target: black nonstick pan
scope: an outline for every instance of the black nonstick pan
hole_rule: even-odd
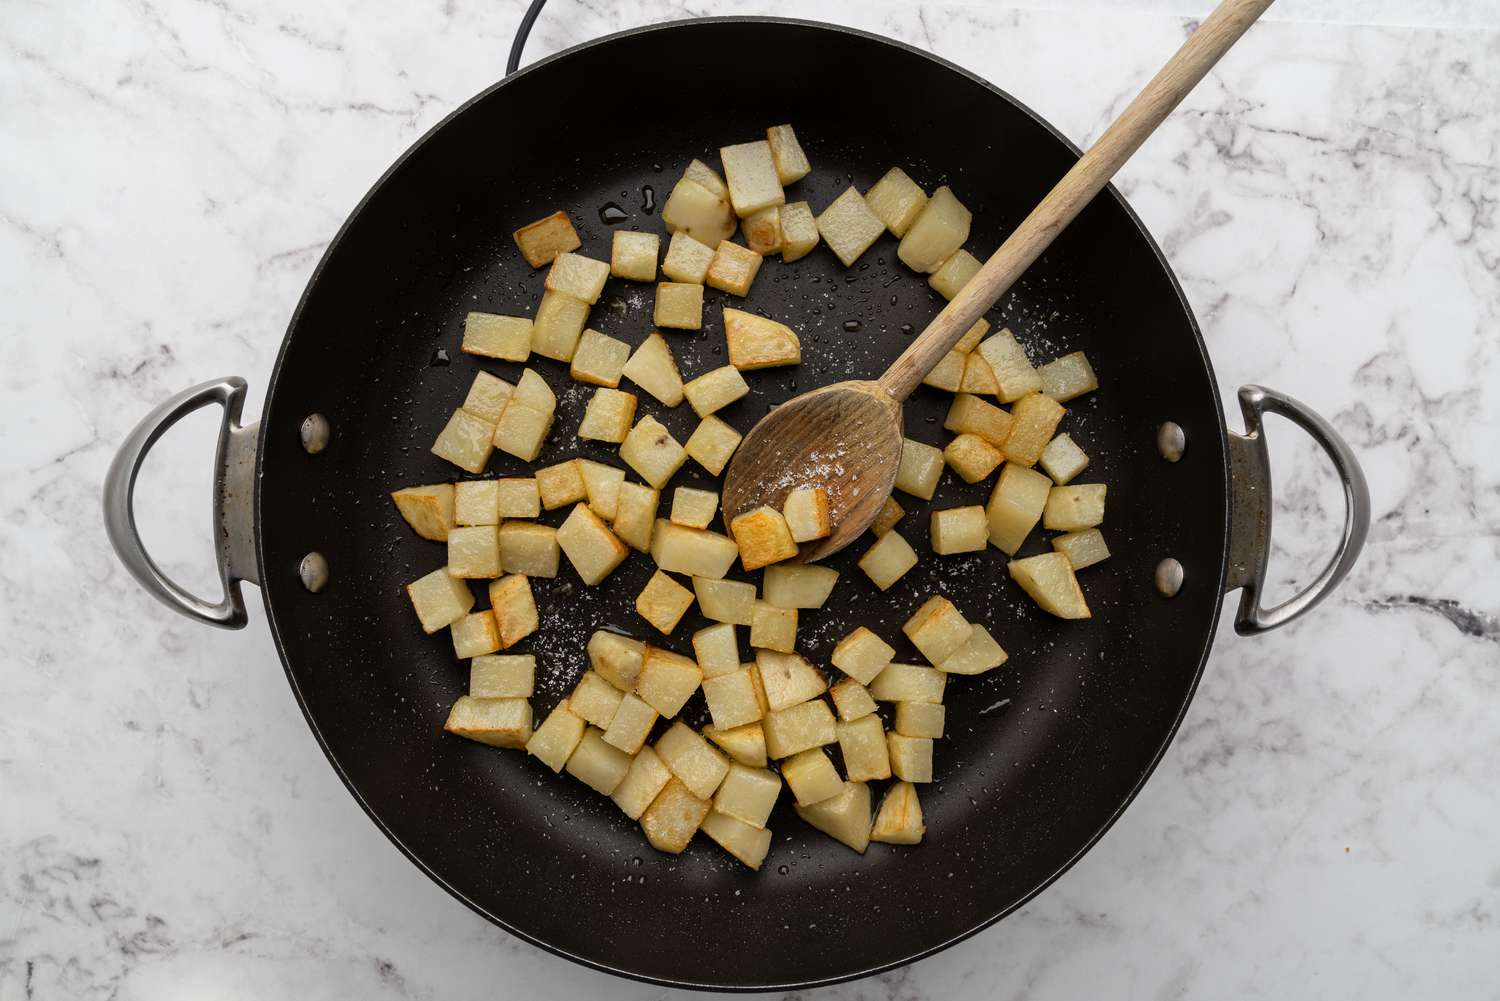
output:
[[[1227,432],[1208,357],[1193,317],[1160,251],[1113,189],[1095,201],[989,316],[1014,330],[1036,360],[1084,349],[1104,388],[1071,404],[1067,427],[1093,458],[1088,479],[1109,483],[1109,561],[1082,572],[1094,619],[1067,623],[1042,614],[1007,578],[1001,553],[931,556],[882,596],[854,566],[863,543],[832,558],[844,576],[827,608],[802,614],[800,646],[819,665],[846,631],[864,623],[914,657],[897,628],[928,595],[943,592],[1011,652],[1003,669],[949,686],[948,737],[937,744],[937,783],[922,792],[929,835],[919,848],[873,845],[863,858],[801,823],[783,797],[766,866],[752,874],[701,837],[681,857],[658,855],[610,801],[526,757],[442,735],[441,722],[468,679],[445,634],[421,634],[402,586],[444,562],[442,546],[414,537],[386,498],[395,486],[451,480],[455,471],[427,450],[479,367],[457,349],[467,310],[532,314],[543,280],[517,254],[510,231],[559,208],[570,211],[589,255],[607,258],[613,228],[664,231],[655,210],[688,160],[790,120],[815,166],[796,194],[819,210],[852,181],[863,190],[895,163],[928,188],[948,183],[975,212],[971,250],[990,252],[1078,156],[1075,148],[1031,111],[982,80],[914,48],[855,31],[804,22],[733,18],[679,22],[615,35],[541,61],[476,97],[418,142],[370,191],[329,247],[292,318],[258,424],[240,425],[241,379],[204,383],[165,403],[126,440],[105,487],[108,528],[126,563],[147,588],[185,613],[220,626],[245,622],[238,582],[258,582],[290,683],[330,760],[369,815],[413,861],[460,900],[511,932],[577,962],[661,984],[728,989],[798,988],[876,972],[923,957],[982,929],[1037,894],[1084,853],[1130,802],[1164,751],[1194,692],[1227,590],[1243,586],[1240,631],[1267,630],[1307,610],[1348,572],[1362,540],[1369,509],[1355,460],[1326,424],[1295,401],[1255,387],[1241,392],[1249,435]],[[774,403],[818,385],[881,372],[943,303],[898,262],[888,236],[848,271],[824,248],[792,266],[768,259],[745,307],[793,324],[803,340],[802,366],[751,374],[752,393],[719,414],[744,432]],[[129,505],[135,473],[150,444],[181,415],[213,401],[226,405],[215,498],[224,599],[198,600],[166,580],[139,545]],[[1270,486],[1259,415],[1280,412],[1318,439],[1343,477],[1349,516],[1337,557],[1303,595],[1274,610],[1258,604],[1270,527]],[[653,564],[636,555],[599,589],[585,588],[566,564],[556,580],[535,582],[543,625],[523,648],[539,656],[538,719],[585,669],[584,641],[599,626],[649,634],[632,605]],[[651,287],[611,280],[590,325],[636,344],[650,332]],[[615,456],[573,439],[587,395],[554,363],[532,360],[560,395],[560,411],[543,459]],[[709,289],[701,334],[668,334],[686,379],[725,363],[720,294]],[[949,395],[922,387],[906,406],[908,435],[941,446]],[[989,487],[946,476],[933,507],[984,502]],[[681,440],[695,424],[688,407],[666,410],[642,394],[642,412],[657,414]],[[919,553],[928,553],[926,517],[911,516],[900,526]],[[689,653],[696,609],[664,645]],[[518,475],[523,464],[497,453],[492,473]],[[674,484],[709,485],[701,471],[684,471]],[[1049,548],[1036,532],[1022,555]],[[510,379],[520,368],[485,364]]]

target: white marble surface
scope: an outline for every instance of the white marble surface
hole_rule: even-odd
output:
[[[0,587],[0,999],[655,997],[662,992],[581,970],[505,936],[429,884],[367,821],[326,766],[285,685],[257,603],[248,630],[223,634],[189,626],[138,592],[107,550],[96,501],[103,471],[123,432],[164,395],[209,376],[247,375],[255,412],[282,329],[323,245],[372,179],[414,138],[501,71],[519,1],[385,4],[163,0],[91,3],[12,0],[0,6]],[[1376,501],[1371,545],[1352,579],[1324,609],[1283,633],[1241,641],[1225,627],[1185,727],[1143,795],[1096,849],[1033,905],[958,948],[889,976],[817,993],[839,998],[1495,997],[1500,988],[1500,228],[1500,8],[1488,0],[1284,0],[1127,168],[1120,184],[1167,251],[1202,322],[1226,394],[1244,382],[1268,383],[1319,406],[1362,454]],[[1177,0],[836,4],[826,0],[552,0],[529,56],[635,23],[706,13],[768,11],[846,22],[904,38],[986,74],[1082,141],[1092,138],[1208,4]],[[175,573],[207,589],[207,415],[166,442],[143,487],[148,535]],[[1304,580],[1329,547],[1338,498],[1314,451],[1277,427],[1277,587]]]

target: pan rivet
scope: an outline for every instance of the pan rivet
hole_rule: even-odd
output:
[[[298,567],[298,575],[303,585],[309,592],[318,593],[327,585],[329,577],[329,568],[327,560],[321,553],[314,551],[304,556]]]
[[[1160,594],[1168,598],[1176,596],[1184,582],[1184,569],[1180,562],[1171,557],[1161,560],[1154,571],[1155,585]]]
[[[304,419],[299,430],[301,443],[305,451],[310,454],[317,454],[324,450],[329,441],[331,433],[330,425],[326,417],[319,413],[313,413]]]
[[[1176,422],[1168,421],[1159,426],[1157,438],[1157,446],[1160,454],[1167,461],[1175,463],[1180,460],[1184,452],[1186,443],[1184,430]]]

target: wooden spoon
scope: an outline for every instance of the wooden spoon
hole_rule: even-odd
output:
[[[1064,176],[973,277],[878,380],[841,382],[806,393],[778,406],[757,423],[739,446],[727,472],[722,503],[726,525],[739,515],[766,504],[779,509],[788,491],[799,486],[821,486],[829,495],[831,535],[802,545],[801,559],[816,560],[843,549],[870,525],[891,491],[901,457],[903,437],[902,403],[978,318],[996,302],[1106,184],[1135,151],[1270,4],[1273,0],[1223,0],[1116,120]]]

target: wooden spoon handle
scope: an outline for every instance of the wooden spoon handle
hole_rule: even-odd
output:
[[[1113,123],[1087,151],[878,381],[897,402],[904,400],[953,347],[976,320],[996,302],[1110,180],[1117,171],[1274,0],[1223,0]]]

